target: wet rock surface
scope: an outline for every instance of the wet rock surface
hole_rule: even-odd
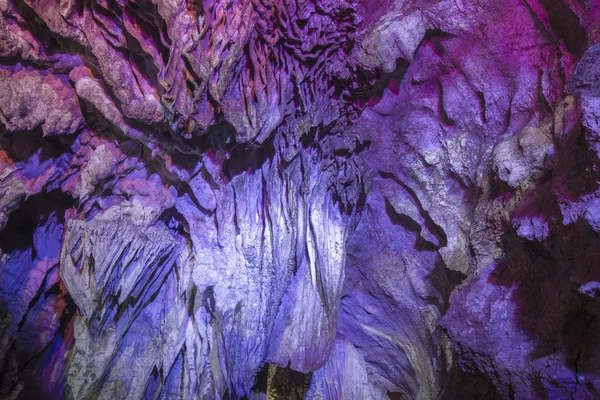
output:
[[[137,399],[592,399],[600,397],[600,195],[600,66],[600,2],[563,0],[455,1],[330,0],[324,1],[142,0],[46,1],[8,0],[0,2],[0,399]]]

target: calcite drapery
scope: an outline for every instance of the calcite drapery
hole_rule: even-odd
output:
[[[598,150],[600,2],[565,0],[453,1],[99,0],[70,1],[0,1],[0,224],[0,395],[10,398],[357,398],[596,398],[600,392],[598,274]]]

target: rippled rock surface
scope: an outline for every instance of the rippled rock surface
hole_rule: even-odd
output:
[[[467,1],[339,0],[82,0],[0,0],[0,399],[596,399],[600,391],[600,1],[550,0]]]

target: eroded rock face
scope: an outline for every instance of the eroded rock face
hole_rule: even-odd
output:
[[[0,2],[0,163],[0,395],[7,398],[132,399],[310,398],[319,399],[598,398],[600,391],[600,298],[598,177],[600,96],[600,2],[550,1],[331,1],[219,0],[37,1],[9,0]]]

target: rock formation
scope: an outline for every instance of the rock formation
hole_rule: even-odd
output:
[[[0,399],[600,399],[600,0],[419,0],[0,0]]]

